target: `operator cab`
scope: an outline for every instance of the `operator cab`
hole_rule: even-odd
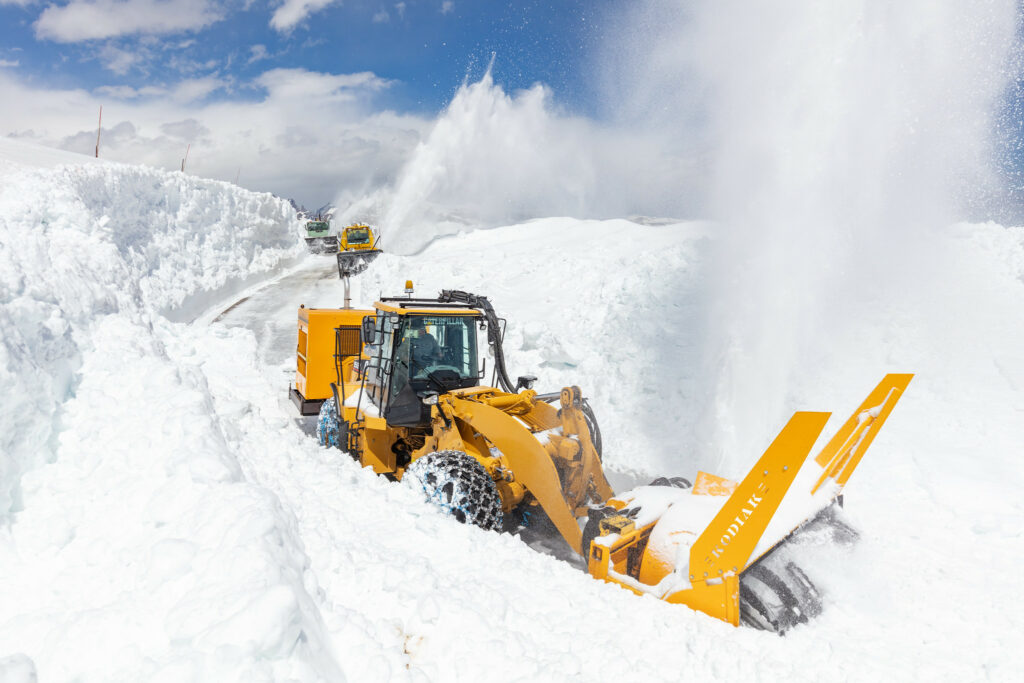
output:
[[[370,241],[370,233],[368,228],[362,227],[357,228],[348,228],[345,233],[346,241],[349,245],[357,245],[368,244]]]
[[[478,352],[477,329],[485,320],[475,309],[438,308],[434,310],[378,303],[372,337],[364,332],[364,338],[372,338],[373,344],[368,347],[367,386],[370,397],[390,424],[398,426],[417,426],[429,423],[431,397],[462,388],[478,386],[482,378]]]

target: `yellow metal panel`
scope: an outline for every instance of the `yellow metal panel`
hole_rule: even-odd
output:
[[[704,580],[742,571],[749,557],[829,418],[830,413],[797,412],[790,420],[693,545],[690,552],[690,580]]]
[[[473,309],[459,308],[425,308],[409,307],[403,308],[397,305],[381,302],[375,302],[374,307],[379,311],[404,315],[410,314],[440,316],[480,316],[479,312]]]
[[[387,430],[387,424],[385,419],[380,417],[375,417],[365,416],[364,421],[367,429],[378,430]]]
[[[391,448],[394,442],[394,433],[388,430],[377,430],[368,428],[363,431],[363,441],[361,451],[361,465],[371,467],[376,474],[394,473],[396,469],[396,455]]]
[[[300,308],[298,312],[298,322],[299,340],[297,352],[297,368],[295,385],[300,394],[307,400],[326,399],[332,396],[330,384],[337,381],[337,373],[334,356],[335,350],[335,327],[348,326],[358,327],[365,316],[374,314],[372,310],[349,309],[314,309]]]
[[[375,247],[377,240],[376,235],[371,227],[365,224],[355,223],[343,228],[339,237],[339,247],[341,251],[354,251],[371,250]],[[370,237],[368,242],[357,244],[350,244],[349,241],[350,230],[360,230],[365,229]]]
[[[677,592],[666,597],[667,602],[684,605],[727,622],[735,626],[739,626],[739,577],[735,575],[730,575],[723,578],[719,583],[709,584],[702,582],[694,582],[693,588]]]
[[[515,474],[515,478],[529,490],[564,538],[577,553],[581,553],[582,533],[573,514],[567,506],[562,494],[559,475],[550,457],[531,432],[515,419],[497,409],[481,403],[452,398],[456,415],[482,434],[501,451]]]
[[[814,486],[812,493],[817,490],[827,477],[832,477],[839,485],[844,486],[912,378],[914,374],[888,374],[875,388],[816,457],[814,461],[825,470]]]
[[[732,494],[738,486],[737,482],[701,471],[699,471],[692,487],[692,494],[697,495],[727,496]]]

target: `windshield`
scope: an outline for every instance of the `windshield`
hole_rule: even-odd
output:
[[[473,316],[406,316],[401,321],[396,338],[398,342],[395,353],[395,374],[392,379],[391,396],[395,396],[410,379],[417,391],[428,388],[428,374],[445,371],[442,375],[449,377],[454,373],[458,375],[459,386],[475,386],[478,380],[477,339],[475,325],[477,318]]]
[[[317,221],[309,221],[306,225],[308,231],[312,233],[327,232],[329,229],[329,223],[325,222]]]
[[[350,244],[364,244],[370,241],[369,230],[365,229],[349,229],[346,233],[346,241]]]

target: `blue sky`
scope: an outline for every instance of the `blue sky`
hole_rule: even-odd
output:
[[[0,0],[0,135],[92,155],[99,111],[103,106],[102,158],[178,170],[187,148],[191,173],[285,196],[315,208],[343,196],[362,197],[394,184],[405,166],[446,117],[466,141],[508,150],[504,166],[516,170],[537,159],[588,190],[573,206],[591,207],[615,193],[633,198],[631,211],[652,211],[656,205],[703,198],[710,159],[729,160],[722,150],[742,140],[741,158],[761,159],[759,147],[783,160],[794,142],[809,137],[801,112],[821,106],[828,115],[817,123],[841,141],[883,129],[905,144],[903,112],[932,124],[943,149],[966,138],[943,114],[961,106],[966,123],[982,125],[984,107],[999,85],[1004,104],[996,157],[1019,187],[1022,92],[1000,84],[1009,73],[998,46],[1020,20],[1018,0],[989,0],[976,6],[954,0],[860,0],[751,6],[740,0],[267,0]],[[463,83],[480,81],[493,57],[493,82],[469,98],[477,112],[445,112]],[[450,154],[476,154],[447,140],[436,141],[446,169],[465,163]],[[853,65],[860,64],[875,80],[864,90]],[[493,171],[495,154],[479,154],[484,171]],[[763,118],[782,104],[782,123]],[[787,109],[779,92],[804,105]],[[766,122],[778,129],[775,141],[765,135]],[[504,112],[501,122],[487,121],[492,112]],[[969,130],[970,143],[984,142]]]
[[[311,207],[330,202],[342,188],[356,194],[391,182],[464,82],[478,82],[491,64],[498,98],[543,85],[542,110],[592,119],[598,115],[601,89],[594,83],[594,60],[602,56],[602,28],[618,5],[610,0],[509,0],[268,0],[0,0],[0,135],[92,155],[99,110],[103,106],[102,158],[177,169],[188,147],[190,172],[289,197]]]
[[[610,4],[604,0],[514,0],[502,3],[482,0],[405,0],[397,3],[374,0],[281,0],[214,3],[203,0],[76,0],[52,3],[27,0],[0,0],[0,61],[32,85],[51,88],[171,87],[182,79],[215,78],[222,84],[206,98],[258,98],[261,94],[250,86],[252,79],[272,68],[298,68],[330,74],[371,72],[390,83],[380,102],[401,111],[435,113],[444,107],[464,78],[479,79],[494,53],[494,79],[510,91],[540,82],[547,84],[562,105],[576,111],[593,111],[593,92],[586,67],[599,36],[599,16]]]

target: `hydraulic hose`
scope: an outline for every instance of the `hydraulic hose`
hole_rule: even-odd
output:
[[[449,303],[456,302],[466,304],[483,312],[487,322],[488,334],[488,342],[493,352],[497,377],[501,389],[509,393],[515,393],[516,389],[509,377],[505,363],[499,321],[496,313],[486,297],[459,290],[442,290],[438,299],[439,303]],[[585,397],[582,401],[582,411],[591,435],[592,441],[599,458],[602,458],[602,439],[596,416]],[[559,393],[537,395],[536,399],[550,403],[559,398]]]
[[[516,389],[509,377],[505,363],[502,344],[500,324],[497,315],[489,301],[486,297],[459,290],[442,290],[438,300],[442,303],[448,303],[457,302],[466,304],[483,312],[487,323],[488,342],[493,353],[497,378],[501,389],[510,393],[514,393]]]

